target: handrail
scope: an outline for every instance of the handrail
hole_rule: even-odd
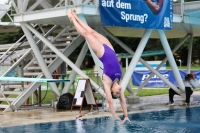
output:
[[[7,50],[7,51],[3,53],[0,57],[1,60],[3,57],[4,56],[15,46],[26,36],[24,34],[17,42],[8,49]]]
[[[23,56],[19,58],[20,61],[15,62],[5,73],[4,72],[2,76],[1,74],[2,77],[7,75],[7,74],[11,72],[11,70],[13,70],[20,62],[23,57],[24,59],[24,56]],[[51,32],[55,30],[55,28],[59,25],[55,25],[43,36],[45,37],[51,33]],[[29,48],[25,54],[25,55],[29,55],[27,54],[30,53],[32,49],[30,47],[30,50]],[[41,41],[42,40],[38,40],[36,43],[37,46]]]
[[[73,1],[69,0],[61,0],[53,7],[51,8],[55,8],[59,7],[59,5],[64,7],[65,6],[74,5],[87,4],[94,3],[92,4],[97,5],[99,2],[99,0],[83,0],[85,1],[79,0],[71,0]],[[23,2],[19,4],[18,6],[14,0],[11,0],[11,2],[17,14],[21,13],[19,12],[23,13],[23,11],[24,13],[23,9],[19,9],[19,8],[20,4],[21,6],[23,6]],[[28,9],[24,12],[28,12],[30,9]],[[64,1],[64,5],[62,4]],[[37,4],[36,8],[38,6]],[[32,9],[31,6],[30,8]],[[35,10],[30,10],[33,11]]]
[[[23,44],[26,40],[26,38],[24,41],[20,43],[21,44],[17,46],[12,52],[8,54],[9,55],[5,57],[7,58],[5,58],[2,60],[1,60],[0,64],[5,61],[8,57],[14,53],[17,48]]]
[[[11,51],[12,47],[13,49],[15,45],[16,46],[22,39],[25,39],[23,38],[27,36],[23,35],[19,40],[8,49],[7,50],[7,51],[3,53],[0,57],[1,60],[7,53]],[[7,56],[4,60],[0,62],[0,64],[6,59],[20,46],[24,43],[26,39],[21,43],[9,54],[8,53],[9,56]],[[33,26],[34,27],[38,26],[37,25],[37,24]]]
[[[184,12],[184,0],[181,0],[181,15],[182,17],[181,22],[183,22]]]

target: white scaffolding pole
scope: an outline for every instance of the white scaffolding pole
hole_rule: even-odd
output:
[[[85,43],[76,61],[75,65],[78,67],[80,67],[83,61],[88,50],[88,47],[86,43]],[[74,81],[75,76],[76,78],[76,73],[73,69],[68,79],[71,81],[69,82],[68,82],[65,86],[62,91],[62,94],[67,93],[69,91],[70,87],[73,83]]]
[[[134,94],[135,97],[138,93],[148,82],[148,81],[156,74],[152,73],[151,74],[138,88]],[[177,51],[178,48],[185,42],[189,35],[188,33],[181,41],[172,51],[173,54],[175,51]],[[157,70],[159,70],[162,66],[167,60],[167,56],[156,69]],[[171,88],[179,94],[181,92],[174,86],[175,87]]]
[[[185,87],[182,79],[177,66],[171,50],[169,46],[169,44],[165,35],[165,34],[163,30],[157,30],[158,33],[163,46],[165,52],[169,62],[172,68],[172,71],[179,87],[180,89],[184,90]]]
[[[46,78],[53,79],[53,78],[50,71],[49,70],[42,56],[40,51],[37,46],[34,39],[33,38],[31,32],[25,27],[29,24],[21,23],[21,26],[29,42],[31,47],[38,62],[38,64],[40,67]],[[56,84],[50,84],[51,87],[56,96],[59,97],[60,95],[60,93],[57,88]]]
[[[189,74],[190,73],[191,65],[192,52],[193,42],[193,34],[190,35],[190,40],[188,53],[187,66],[187,74]]]
[[[137,63],[140,58],[140,56],[141,56],[144,49],[150,36],[152,32],[152,29],[147,29],[144,34],[141,40],[135,53],[132,59],[126,72],[121,83],[121,85],[123,89],[124,92],[125,90],[125,89],[129,82],[129,78],[130,79],[135,68]]]
[[[153,68],[141,58],[138,60],[143,64],[151,71],[153,71],[151,72],[157,75],[157,76],[172,88],[176,89],[176,86],[175,86],[169,81],[164,77],[157,71]],[[105,28],[101,28],[106,34],[116,42],[123,48],[132,55],[134,56],[136,54],[122,42],[117,38],[113,35],[107,30]],[[178,88],[177,91],[179,92]]]
[[[62,53],[54,46],[45,38],[37,31],[31,26],[27,24],[23,24],[33,33],[44,43],[55,53],[67,64],[77,72],[77,74],[78,74],[83,77],[86,78],[90,78],[85,74],[72,62]],[[103,89],[99,88],[99,87],[95,82],[91,80],[91,83],[94,88],[104,97],[106,97],[105,93],[104,93]]]

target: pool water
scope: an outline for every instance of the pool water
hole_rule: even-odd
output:
[[[131,123],[127,122],[122,125],[117,121],[116,121],[111,117],[104,117],[87,119],[79,120],[74,120],[55,122],[43,123],[27,125],[19,126],[8,127],[4,127],[0,128],[0,133],[200,133],[200,107],[191,107],[189,108],[181,109],[177,109],[161,111],[157,111],[144,113],[130,114],[129,116]]]

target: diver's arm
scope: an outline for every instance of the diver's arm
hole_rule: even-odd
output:
[[[130,122],[129,118],[128,117],[127,111],[126,100],[125,99],[123,89],[120,96],[120,103],[123,110],[124,116],[124,121],[123,119],[122,124],[127,120]]]
[[[110,81],[107,81],[111,79],[106,79],[109,77],[104,76],[104,77],[104,89],[106,94],[106,98],[108,102],[110,111],[112,115],[114,118],[114,119],[118,120],[122,121],[121,120],[117,115],[115,111],[112,98],[110,89],[111,87]]]

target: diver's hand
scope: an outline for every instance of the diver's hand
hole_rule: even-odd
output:
[[[128,117],[124,117],[124,120],[120,123],[123,124],[124,124],[125,121],[127,121],[131,122]]]

